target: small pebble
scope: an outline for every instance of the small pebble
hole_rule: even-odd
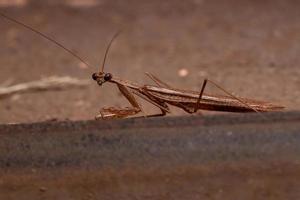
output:
[[[187,69],[183,68],[178,71],[178,76],[182,77],[186,77],[189,73]]]

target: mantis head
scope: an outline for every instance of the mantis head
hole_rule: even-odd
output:
[[[92,75],[92,79],[96,81],[100,86],[104,83],[111,80],[112,78],[112,74],[110,73],[105,73],[104,70],[105,63],[107,56],[108,53],[111,45],[115,38],[119,35],[121,31],[118,31],[112,38],[109,43],[106,50],[100,72],[98,73],[93,73]]]
[[[100,86],[107,81],[110,81],[112,79],[112,75],[111,73],[107,73],[102,72],[98,73],[93,73],[92,75],[92,79],[96,81]]]

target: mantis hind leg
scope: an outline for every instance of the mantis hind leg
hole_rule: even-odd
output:
[[[199,108],[200,102],[205,88],[208,80],[206,78],[203,82],[199,96],[196,104],[194,109],[194,113],[195,111],[196,113]]]
[[[213,81],[207,79],[206,78],[203,82],[200,93],[199,92],[199,96],[196,105],[195,103],[194,111],[194,113],[195,111],[196,113],[199,108],[200,102],[202,98],[204,90],[206,86],[207,82],[209,82],[219,89],[225,93],[238,101],[242,104],[249,108],[250,109],[258,113],[260,113],[260,112],[244,101],[238,97],[237,97],[226,90]]]

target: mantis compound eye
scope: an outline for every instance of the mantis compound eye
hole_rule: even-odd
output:
[[[112,76],[110,73],[106,73],[104,76],[104,80],[107,81],[111,80]]]
[[[93,73],[92,75],[92,79],[96,81],[98,77],[97,73]]]

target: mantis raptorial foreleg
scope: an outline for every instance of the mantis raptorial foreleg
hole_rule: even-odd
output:
[[[119,108],[111,107],[107,108],[103,108],[100,110],[100,114],[96,116],[96,119],[102,118],[103,119],[120,118],[124,118],[128,116],[134,115],[142,111],[141,107],[133,95],[124,85],[118,84],[117,85],[118,87],[121,93],[122,93],[132,106],[133,107]]]
[[[117,108],[113,107],[103,108],[100,110],[100,114],[96,116],[96,119],[100,119],[100,118],[104,119],[119,118],[124,118],[129,116],[134,115],[140,112],[143,112],[140,105],[139,104],[133,95],[133,93],[143,99],[156,106],[160,108],[161,112],[162,113],[151,115],[145,115],[144,113],[144,117],[149,117],[162,116],[166,115],[167,112],[170,112],[168,107],[166,105],[159,102],[156,102],[139,93],[135,91],[131,91],[123,85],[119,84],[117,84],[118,87],[121,93],[122,93],[132,106],[133,107]]]

